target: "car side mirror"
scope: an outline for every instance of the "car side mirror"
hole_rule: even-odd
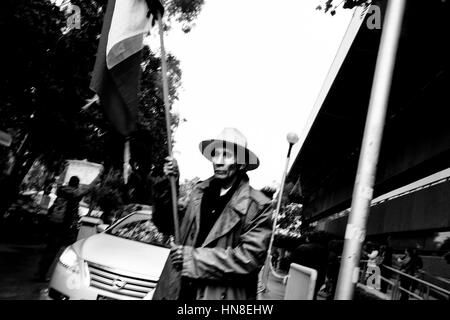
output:
[[[101,224],[96,226],[98,227],[96,228],[98,233],[104,232],[109,226],[108,224]]]

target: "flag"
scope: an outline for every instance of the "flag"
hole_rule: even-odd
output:
[[[144,36],[148,33],[157,14],[163,14],[163,8],[159,0],[109,0],[103,22],[102,30],[95,63],[90,85],[91,89],[96,92],[107,116],[118,132],[125,136],[129,136],[135,129],[137,118],[139,84],[141,73],[141,58]]]

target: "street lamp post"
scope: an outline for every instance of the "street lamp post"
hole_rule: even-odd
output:
[[[287,139],[289,146],[287,155],[285,165],[282,176],[280,187],[278,194],[277,205],[276,209],[273,215],[273,220],[272,233],[269,245],[268,250],[267,258],[265,263],[262,278],[262,283],[264,287],[264,291],[267,291],[267,284],[270,271],[271,254],[278,217],[281,206],[283,192],[288,168],[290,160],[291,153],[293,145],[299,141],[299,138],[297,134],[291,132],[287,134]]]
[[[171,116],[170,109],[169,90],[167,74],[167,65],[165,48],[164,43],[163,27],[162,16],[159,12],[158,17],[159,32],[160,40],[161,58],[162,76],[163,92],[165,111],[166,126],[167,138],[167,143],[168,153],[171,158],[173,158],[172,141],[172,135]],[[174,176],[170,176],[169,178],[171,190],[172,210],[173,214],[174,228],[174,242],[178,245],[180,240],[179,229],[177,195],[176,181]]]

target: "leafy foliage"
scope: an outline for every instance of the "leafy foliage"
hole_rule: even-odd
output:
[[[193,22],[198,15],[204,3],[204,0],[167,0],[163,2],[165,7],[168,13],[169,21],[173,19],[182,24],[182,28],[184,32],[189,32],[193,26]]]
[[[300,233],[300,229],[302,222],[302,204],[291,203],[286,206],[283,211],[279,216],[277,226],[287,232]]]
[[[346,9],[353,9],[358,6],[362,6],[367,7],[374,1],[370,0],[341,0],[337,1],[333,0],[326,0],[324,4],[323,5],[319,5],[316,9],[322,11],[322,10],[326,13],[330,13],[331,15],[335,15],[336,13],[337,8],[343,4],[343,8]]]
[[[200,178],[196,177],[190,180],[186,179],[185,179],[181,185],[180,183],[179,191],[178,200],[179,208],[184,210],[187,206],[190,198],[190,195],[193,190],[195,186],[200,180]]]
[[[45,184],[49,178],[47,168],[38,161],[35,161],[32,166],[24,180],[22,184],[23,191],[24,190],[41,190],[44,188]]]
[[[1,53],[2,75],[0,82],[0,129],[13,135],[13,144],[10,149],[17,155],[20,145],[24,145],[17,162],[14,181],[20,181],[36,158],[51,171],[58,173],[65,159],[86,159],[104,164],[105,168],[117,171],[122,169],[123,149],[123,139],[114,131],[98,106],[82,109],[88,99],[94,95],[89,86],[107,0],[71,0],[72,4],[79,6],[81,13],[81,28],[64,33],[67,18],[51,0],[2,0],[0,4],[0,35],[7,46]],[[149,174],[158,175],[162,173],[162,162],[166,155],[167,145],[164,108],[161,83],[161,60],[148,48],[144,48],[143,57],[138,129],[131,138],[131,150],[133,167],[140,178],[135,181],[146,181]],[[173,0],[166,3],[166,24],[170,25],[171,21],[191,24],[200,11],[203,1],[189,1]],[[178,60],[169,54],[168,59],[169,94],[172,102],[177,99],[177,91],[181,83],[181,72]],[[174,117],[172,130],[177,126],[178,118]],[[7,158],[3,156],[0,161],[4,167]],[[22,166],[27,158],[27,166]]]

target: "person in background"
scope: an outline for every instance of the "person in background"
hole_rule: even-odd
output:
[[[328,242],[325,233],[320,231],[315,231],[307,236],[307,243],[301,245],[294,250],[292,254],[291,261],[298,264],[317,270],[317,277],[314,295],[314,301],[317,297],[317,293],[325,282],[326,273],[328,264],[328,248],[327,250]]]
[[[279,261],[280,270],[284,272],[289,272],[290,266],[290,264],[294,261],[290,260],[292,259],[292,253],[290,250],[284,249],[283,251],[282,249],[282,254]]]
[[[95,187],[100,175],[83,191],[80,187],[80,179],[76,176],[72,176],[69,181],[67,186],[62,186],[57,189],[57,197],[51,208],[49,209],[47,225],[48,232],[47,245],[42,256],[36,276],[38,281],[48,281],[47,274],[54,260],[65,247],[76,241],[79,229],[78,223],[79,217],[78,212],[79,208],[79,204],[83,197],[90,192]]]
[[[272,250],[271,260],[272,266],[276,269],[278,269],[279,256],[279,252],[277,248],[274,248],[273,252]]]
[[[379,265],[381,274],[382,277],[386,279],[391,279],[392,273],[392,271],[385,267],[392,267],[392,257],[393,253],[392,248],[388,245],[382,245],[380,248],[380,254],[381,260]],[[387,293],[388,284],[389,283],[382,279],[381,284],[381,292],[386,293]]]
[[[419,264],[419,260],[417,258],[416,251],[412,248],[407,248],[403,258],[398,258],[398,263],[401,272],[403,272],[408,275],[413,276],[415,275],[417,268]],[[409,277],[401,275],[400,280],[400,286],[404,289],[410,291],[413,280]],[[400,300],[409,300],[409,293],[402,291],[401,294]]]
[[[414,268],[414,277],[418,279],[423,279],[424,275],[422,270],[423,266],[423,261],[419,254],[418,253],[418,249],[419,247],[415,248],[413,248],[413,254],[416,260]],[[417,281],[412,281],[411,287],[411,291],[414,292],[415,292],[415,290],[421,287],[419,282]]]
[[[361,251],[360,260],[360,270],[362,270],[361,277],[362,279],[360,280],[365,280],[365,275],[366,277],[365,270],[367,269],[368,255],[371,251],[371,243],[367,242],[365,242],[362,247]]]
[[[375,278],[375,283],[368,283],[369,278],[370,278],[374,271],[374,270],[378,268],[379,253],[378,246],[377,244],[370,242],[368,242],[366,247],[367,253],[366,252],[367,262],[365,272],[365,283],[370,286],[374,285],[375,290],[376,289],[380,289],[380,281],[379,277]]]
[[[376,267],[377,265],[377,258],[379,254],[378,246],[376,244],[372,243],[370,243],[368,252],[367,257],[368,261],[367,262],[367,266],[370,267]]]
[[[342,245],[341,241],[337,240],[330,241],[328,246],[329,250],[327,272],[326,276],[328,280],[328,293],[327,300],[333,300],[335,295],[339,273],[340,267],[340,257],[342,253]]]

